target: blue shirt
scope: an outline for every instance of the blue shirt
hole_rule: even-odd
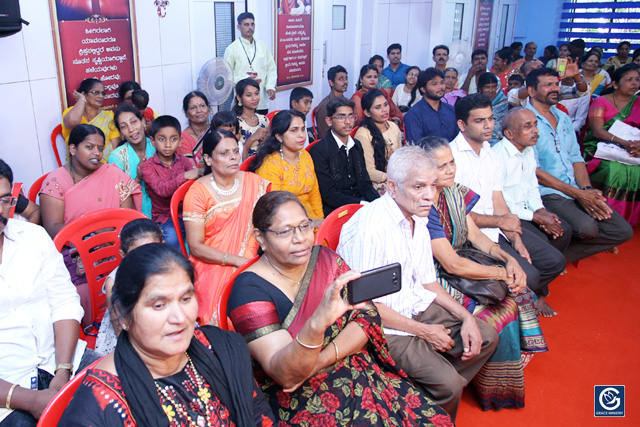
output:
[[[405,76],[406,72],[409,67],[407,64],[400,63],[398,67],[395,72],[388,66],[383,69],[382,74],[390,80],[393,88],[402,83],[402,84],[406,83]]]
[[[408,142],[416,142],[421,139],[428,136],[438,136],[444,138],[448,141],[452,141],[459,132],[454,107],[445,103],[441,102],[438,111],[434,110],[432,106],[422,98],[406,113],[404,120],[407,139]]]
[[[561,181],[579,189],[575,179],[573,165],[575,163],[584,163],[571,120],[567,114],[552,106],[550,110],[557,119],[558,123],[555,131],[547,119],[540,114],[529,102],[525,107],[535,113],[539,132],[539,139],[533,149],[538,167]],[[551,194],[556,194],[566,198],[573,199],[567,195],[557,190],[540,185],[540,194],[543,196]]]

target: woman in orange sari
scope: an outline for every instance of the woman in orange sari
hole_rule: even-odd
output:
[[[203,159],[206,165],[205,175],[193,184],[185,197],[183,215],[187,240],[190,251],[190,259],[196,269],[196,295],[199,307],[197,319],[200,325],[217,324],[215,309],[219,288],[233,273],[236,269],[257,254],[258,244],[253,236],[252,211],[258,199],[268,191],[269,182],[254,174],[239,171],[240,154],[236,137],[231,132],[218,130],[205,136],[203,142]]]

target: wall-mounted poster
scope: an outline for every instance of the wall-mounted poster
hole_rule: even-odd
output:
[[[479,49],[489,50],[491,28],[494,0],[479,0],[476,15],[474,45],[474,50]]]
[[[275,6],[275,53],[278,77],[277,82],[278,90],[283,90],[298,86],[308,85],[312,84],[313,47],[313,7],[312,0],[275,0]]]
[[[139,75],[134,10],[134,0],[49,0],[60,90],[63,110],[74,103],[73,93],[85,78],[97,78],[104,83],[106,93],[103,108],[112,110],[119,103],[118,92],[121,82],[132,80],[139,81]]]

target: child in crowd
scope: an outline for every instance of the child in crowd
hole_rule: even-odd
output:
[[[508,84],[509,90],[511,90],[515,88],[521,88],[524,84],[524,80],[522,76],[518,74],[517,74],[510,76],[508,80]]]
[[[152,243],[163,243],[162,232],[159,226],[151,220],[145,218],[134,220],[126,224],[120,232],[120,256],[124,258],[126,254],[138,247]],[[118,320],[118,314],[113,312],[113,307],[111,304],[111,294],[118,268],[116,268],[109,275],[105,281],[102,289],[106,296],[108,307],[102,320],[96,341],[95,351],[101,355],[105,355],[113,351],[116,345],[118,336],[121,330],[121,326]]]
[[[179,121],[173,116],[164,115],[157,118],[152,123],[150,139],[157,152],[142,164],[140,172],[146,184],[152,203],[152,219],[160,225],[166,243],[180,250],[178,238],[170,214],[170,203],[173,193],[187,180],[196,179],[202,174],[187,157],[176,153],[181,141],[181,127]],[[184,237],[184,226],[180,218],[180,231]]]
[[[304,114],[306,124],[306,118],[311,109],[313,98],[313,93],[308,89],[304,87],[297,87],[292,90],[290,96],[290,109],[299,111]],[[315,141],[315,137],[311,129],[311,133],[307,127],[306,132],[306,139],[304,147],[306,148],[310,143]]]
[[[226,130],[234,134],[239,140],[240,136],[240,127],[238,119],[236,115],[233,111],[218,111],[212,118],[210,126],[211,131],[220,130]]]
[[[216,130],[226,130],[234,134],[238,140],[239,149],[242,151],[243,148],[240,142],[241,137],[240,130],[240,125],[238,119],[236,115],[233,111],[218,111],[212,118],[210,126],[210,129],[212,132]]]
[[[144,117],[145,133],[149,134],[151,131],[151,124],[154,119],[155,112],[148,106],[149,100],[149,94],[144,90],[140,89],[132,91],[132,101],[134,106],[139,109],[143,116]]]

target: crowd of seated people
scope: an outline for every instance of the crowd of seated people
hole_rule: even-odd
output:
[[[16,352],[4,365],[20,363],[20,370],[0,372],[0,403],[5,398],[7,412],[0,412],[0,427],[19,421],[34,424],[55,393],[69,380],[78,328],[93,319],[81,261],[68,246],[59,254],[50,242],[67,224],[85,214],[109,208],[137,209],[149,218],[129,222],[120,233],[122,263],[105,282],[108,310],[101,322],[95,351],[106,358],[88,371],[63,416],[63,425],[173,425],[326,424],[327,419],[381,425],[409,420],[412,425],[449,426],[455,421],[463,388],[471,383],[483,408],[525,407],[523,369],[532,354],[548,351],[538,316],[553,317],[553,281],[571,264],[600,252],[616,252],[640,222],[640,141],[616,132],[619,123],[640,129],[640,51],[630,56],[630,43],[621,41],[615,55],[605,61],[602,49],[577,39],[559,47],[547,46],[539,59],[535,42],[511,44],[494,52],[492,70],[486,69],[490,55],[482,48],[473,52],[468,70],[448,67],[449,47],[440,44],[433,49],[434,67],[423,69],[402,62],[402,45],[390,44],[386,59],[376,54],[360,70],[355,93],[348,99],[349,75],[341,64],[328,69],[330,92],[311,113],[316,94],[301,86],[291,92],[288,109],[265,117],[260,82],[248,77],[236,82],[233,109],[211,115],[207,95],[195,90],[184,97],[183,108],[188,124],[184,129],[176,117],[155,114],[147,92],[135,81],[120,84],[121,103],[113,113],[102,109],[104,86],[98,79],[86,79],[74,93],[76,104],[62,112],[63,135],[68,145],[67,164],[49,173],[39,190],[40,206],[12,193],[12,170],[0,159],[0,249],[3,261],[12,252],[50,275],[20,277],[20,285],[56,287],[56,291],[24,300],[8,290],[15,312],[38,309],[38,320],[54,329],[36,333],[39,363]],[[402,291],[353,306],[344,300],[345,286],[363,271],[397,262],[402,265]],[[348,204],[364,205],[343,225],[336,251],[314,245],[314,233],[331,213]],[[505,294],[495,301],[482,300],[470,289],[457,288],[458,281],[503,283]],[[254,258],[258,259],[234,280],[226,313],[216,312],[224,285],[238,269]],[[189,182],[177,228],[169,208],[174,193]],[[0,318],[0,333],[17,341],[34,339]],[[18,275],[0,262],[0,274],[10,286],[17,286]],[[238,334],[217,329],[221,316],[228,316]],[[79,366],[86,367],[96,356],[88,351]],[[491,263],[467,256],[470,248],[477,252]],[[618,158],[607,157],[603,148],[618,149]],[[314,133],[307,130],[307,117],[317,125]],[[113,393],[107,404],[98,396]]]

